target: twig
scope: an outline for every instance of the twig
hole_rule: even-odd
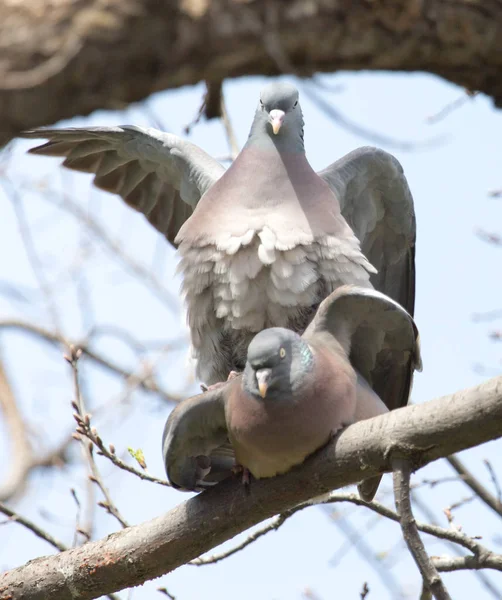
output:
[[[432,560],[437,570],[444,572],[449,572],[459,570],[491,569],[495,570],[502,571],[502,556],[491,552],[486,555],[478,556],[448,557],[432,557]]]
[[[302,594],[302,597],[306,600],[322,600],[320,596],[311,589],[312,588],[306,587],[308,588],[305,588]]]
[[[470,99],[476,96],[478,92],[473,92],[466,89],[463,95],[451,102],[446,105],[440,110],[437,113],[426,118],[426,122],[429,124],[435,124],[439,122],[453,112],[458,109],[462,106]]]
[[[318,501],[314,500],[300,504],[291,509],[280,514],[269,524],[256,531],[245,540],[233,548],[219,554],[204,558],[193,559],[189,564],[197,566],[218,562],[230,556],[243,549],[264,535],[279,528],[285,521],[296,513],[309,507],[345,502],[358,506],[365,507],[382,516],[397,523],[401,522],[398,514],[379,502],[374,501],[368,503],[361,499],[358,494],[333,492]],[[490,557],[490,564],[497,564],[497,556],[474,539],[459,531],[425,523],[418,522],[416,525],[418,530],[435,537],[464,547],[470,551],[477,557]],[[488,564],[487,558],[483,558],[484,564]]]
[[[41,192],[43,192],[43,198],[60,208],[62,208],[77,218],[77,220],[96,236],[97,240],[115,256],[130,271],[160,299],[169,309],[175,313],[179,313],[179,303],[159,280],[155,276],[152,272],[134,259],[126,252],[124,248],[119,242],[112,239],[104,227],[89,215],[88,211],[84,210],[80,205],[75,202],[66,194],[61,194],[56,191],[45,186],[39,186]],[[55,199],[62,196],[64,201],[56,201]]]
[[[65,545],[43,530],[31,521],[23,517],[0,502],[0,512],[8,516],[10,521],[19,523],[34,533],[38,537],[44,540],[60,551],[64,551],[68,548]]]
[[[137,385],[144,390],[158,395],[164,400],[168,402],[179,402],[181,399],[173,395],[169,394],[159,386],[156,382],[149,379],[143,379],[126,370],[112,362],[100,354],[92,350],[84,344],[69,340],[58,334],[29,322],[13,319],[0,320],[0,329],[7,330],[11,329],[18,330],[29,333],[54,345],[67,347],[74,346],[79,348],[85,356],[97,364],[110,372],[123,378]]]
[[[222,92],[222,80],[217,80],[215,81],[206,81],[206,91],[203,104],[204,110],[204,115],[207,120],[209,120],[222,117],[222,101],[223,97]]]
[[[239,145],[233,128],[229,117],[224,98],[223,94],[221,94],[221,117],[222,123],[224,127],[229,147],[232,160],[236,160],[235,159],[239,153]]]
[[[370,545],[366,541],[363,533],[352,525],[348,519],[340,518],[332,521],[348,540],[348,547],[352,543],[356,550],[373,569],[389,592],[389,597],[396,598],[402,596],[402,591],[398,582],[392,572],[386,568],[382,568],[382,561],[378,559]],[[333,566],[334,561],[339,558],[336,555],[330,559],[330,565]]]
[[[166,587],[159,587],[158,586],[157,591],[161,593],[171,600],[176,600],[176,597],[174,596],[170,593],[169,592]]]
[[[479,238],[486,242],[496,246],[502,246],[502,237],[500,234],[491,232],[478,228],[475,232]]]
[[[10,467],[6,477],[0,488],[0,501],[10,500],[15,494],[20,493],[26,484],[27,476],[34,462],[34,458],[25,423],[17,404],[13,391],[4,368],[3,361],[0,357],[0,409],[4,416],[7,431],[10,439],[11,447],[10,454],[11,458],[8,462]]]
[[[489,472],[492,482],[497,494],[497,501],[502,505],[502,491],[496,474],[491,463],[487,458],[483,461]]]
[[[156,113],[148,101],[140,103],[140,108],[144,113],[153,126],[161,131],[166,132],[173,131]]]
[[[471,488],[472,491],[476,493],[479,498],[497,514],[502,518],[502,503],[486,489],[472,473],[468,470],[460,459],[453,454],[446,459],[453,469],[459,474],[466,485]]]
[[[9,461],[10,467],[6,478],[0,487],[0,501],[7,501],[22,493],[26,485],[28,476],[33,469],[58,465],[66,461],[65,455],[68,445],[68,441],[63,443],[58,447],[43,454],[35,454],[29,439],[26,425],[19,409],[0,356],[0,408],[4,416],[12,447],[11,452],[12,459]]]
[[[314,104],[336,123],[347,130],[356,135],[370,140],[374,143],[391,147],[406,151],[436,147],[446,140],[445,136],[438,136],[429,140],[417,142],[416,141],[410,142],[402,140],[397,140],[380,133],[368,129],[350,120],[342,114],[339,110],[335,108],[322,97],[310,86],[305,85],[301,87],[302,93],[310,99]]]
[[[81,440],[83,449],[88,461],[92,474],[88,477],[98,485],[105,499],[105,502],[99,502],[98,505],[103,507],[110,514],[116,518],[124,529],[129,526],[112,500],[109,492],[105,485],[93,456],[93,447],[92,443],[87,443],[79,437],[76,438]],[[77,412],[73,414],[78,424],[77,433],[83,433],[82,426],[88,423],[90,418],[86,411],[83,399],[80,390],[78,368],[78,361],[82,353],[80,349],[70,345],[69,352],[65,358],[72,368],[75,396],[75,401],[71,403]]]
[[[33,272],[38,282],[41,292],[45,298],[47,310],[55,330],[61,332],[61,323],[53,291],[44,273],[44,267],[37,250],[23,206],[23,200],[11,180],[4,175],[3,179],[8,185],[10,189],[9,194],[3,185],[5,194],[11,202],[18,222],[19,230],[25,249],[27,257]]]
[[[413,494],[412,497],[413,504],[421,511],[426,519],[434,526],[440,527],[439,526],[436,516],[427,502],[422,501],[419,494]],[[499,589],[495,587],[483,571],[477,571],[472,573],[495,600],[499,600],[502,598],[502,594]],[[472,547],[466,546],[476,555],[484,555],[488,550],[475,542]],[[453,552],[454,552],[458,555],[463,556],[462,548],[459,543],[449,540]],[[473,538],[470,538],[472,543]]]
[[[441,484],[455,482],[463,480],[461,476],[452,476],[450,477],[444,477],[436,479],[430,479],[424,478],[419,482],[412,484],[410,487],[413,491],[420,488],[426,486],[433,488]]]
[[[200,566],[210,564],[214,564],[240,551],[264,535],[271,531],[278,530],[286,520],[296,512],[298,511],[294,508],[279,515],[268,525],[250,535],[244,541],[233,548],[227,551],[207,557],[198,558],[191,561],[187,564],[194,566]]]
[[[360,595],[360,600],[365,600],[368,595],[370,590],[368,585],[367,582],[364,582]]]
[[[473,313],[472,318],[473,322],[488,321],[496,320],[497,319],[502,318],[502,308],[497,310],[493,310],[479,313]]]
[[[395,458],[392,462],[394,474],[394,488],[396,508],[400,518],[401,527],[405,541],[420,571],[425,586],[429,588],[437,600],[452,600],[434,564],[426,552],[425,547],[418,533],[417,525],[413,516],[410,497],[410,480],[411,470],[410,463],[407,459],[399,458]]]
[[[72,546],[76,546],[78,541],[78,534],[79,534],[85,537],[88,542],[91,538],[90,534],[80,526],[81,510],[81,504],[75,489],[70,487],[70,492],[75,502],[77,508],[76,512],[76,516],[75,531]]]
[[[111,444],[109,450],[105,445],[94,427],[91,427],[90,415],[85,415],[79,414],[78,427],[77,431],[79,435],[85,436],[100,450],[96,453],[107,458],[116,466],[136,476],[145,481],[149,481],[163,486],[170,487],[170,485],[167,481],[151,475],[144,471],[140,471],[129,465],[122,460],[116,455],[115,447]]]
[[[222,82],[220,81],[214,82],[206,81],[206,91],[203,98],[196,115],[183,129],[185,135],[189,135],[194,126],[198,124],[204,115],[207,120],[214,118],[221,117],[221,106]]]

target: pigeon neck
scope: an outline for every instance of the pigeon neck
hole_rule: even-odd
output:
[[[275,150],[280,153],[285,152],[292,153],[305,154],[303,135],[303,118],[300,122],[292,123],[285,123],[278,134],[274,135],[266,117],[259,112],[255,117],[247,142],[244,147],[258,147],[265,150]]]

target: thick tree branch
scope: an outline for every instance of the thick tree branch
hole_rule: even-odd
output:
[[[55,5],[47,0],[32,2],[7,2],[0,6],[0,145],[24,129],[104,108],[117,109],[160,90],[193,84],[202,80],[221,81],[227,78],[255,74],[275,74],[285,70],[304,75],[325,71],[370,69],[380,70],[424,71],[434,73],[471,90],[479,90],[493,97],[499,105],[502,101],[500,40],[502,25],[502,5],[495,0],[476,2],[469,0],[397,0],[393,2],[301,0],[256,0],[252,3],[223,0],[167,0],[163,2],[132,0],[90,0],[84,3],[62,0]]]
[[[390,469],[392,455],[405,452],[416,468],[437,459],[499,437],[502,433],[502,376],[476,387],[423,404],[396,410],[374,419],[357,423],[346,429],[325,449],[306,461],[303,466],[275,479],[253,481],[248,495],[237,481],[225,481],[214,488],[182,503],[166,514],[150,521],[77,548],[73,548],[56,556],[39,558],[0,576],[0,597],[10,595],[11,600],[37,600],[50,597],[54,600],[78,596],[83,600],[139,584],[173,570],[263,520],[331,490],[359,481],[364,473],[365,478]]]

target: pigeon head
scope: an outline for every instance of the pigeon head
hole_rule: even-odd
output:
[[[276,82],[268,85],[261,91],[260,98],[260,105],[259,110],[265,112],[268,118],[271,130],[274,135],[278,135],[285,124],[295,120],[296,115],[301,113],[299,106],[299,95],[298,91],[293,85],[283,82]]]
[[[282,328],[271,328],[262,331],[255,336],[248,347],[247,360],[244,373],[243,382],[244,389],[255,397],[259,397],[267,401],[291,400],[295,393],[301,386],[305,377],[313,369],[314,357],[308,344],[297,334],[290,330]]]
[[[273,82],[264,87],[261,92],[259,102],[250,135],[250,140],[265,143],[267,139],[272,140],[275,145],[292,151],[296,148],[303,151],[303,118],[299,100],[298,90],[291,84],[284,82]]]

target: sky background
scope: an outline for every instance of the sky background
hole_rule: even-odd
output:
[[[354,124],[402,143],[394,145],[352,133],[320,110],[300,89],[307,155],[314,168],[321,169],[359,145],[379,145],[400,159],[414,197],[417,219],[417,295],[415,316],[421,335],[424,371],[416,377],[411,401],[418,403],[479,383],[501,371],[502,348],[488,336],[501,322],[474,322],[472,314],[502,309],[501,248],[484,242],[475,234],[478,229],[501,234],[502,199],[489,198],[488,191],[502,187],[501,159],[502,115],[480,94],[434,125],[427,119],[463,94],[461,89],[430,75],[346,73],[318,78],[335,91],[314,90]],[[90,177],[59,169],[57,160],[25,155],[32,142],[18,141],[0,164],[0,207],[0,320],[20,318],[51,328],[51,318],[20,234],[19,216],[26,218],[49,287],[54,290],[60,330],[71,339],[82,339],[93,325],[123,328],[143,343],[186,340],[174,252],[140,215],[124,206],[121,200],[92,189]],[[165,585],[178,600],[300,599],[307,587],[321,599],[358,599],[364,581],[369,582],[369,600],[418,597],[421,585],[417,569],[405,550],[398,527],[361,508],[335,504],[332,509],[313,507],[294,516],[275,532],[221,563],[198,568],[187,566],[134,590],[134,600],[160,597],[155,588]],[[73,394],[70,372],[59,351],[23,333],[0,330],[0,350],[38,451],[46,450],[65,438],[73,427],[70,404]],[[151,473],[164,477],[160,440],[170,406],[152,395],[137,391],[128,396],[123,382],[88,363],[82,365],[83,390],[104,441],[114,443],[120,455],[129,446],[143,449]],[[27,493],[14,504],[16,510],[37,522],[67,544],[72,544],[76,507],[69,490],[73,486],[84,504],[86,498],[85,469],[78,464],[79,450],[75,442],[74,461],[63,469],[32,474]],[[61,126],[119,125],[128,124],[151,126],[153,114],[163,129],[180,135],[197,113],[204,88],[200,85],[159,94],[122,112],[99,111],[88,117],[62,122]],[[100,460],[99,465],[119,509],[131,524],[156,517],[190,496],[141,481]],[[174,309],[139,281],[87,228],[59,205],[66,195],[89,213],[134,260],[152,271],[172,297]],[[248,78],[225,82],[224,90],[230,117],[241,147],[246,139],[264,78]],[[0,569],[8,569],[53,549],[17,524],[0,526]],[[184,341],[169,353],[150,352],[160,381],[170,392],[186,396],[198,391],[186,368],[187,345]],[[473,500],[454,513],[466,533],[483,536],[484,543],[502,553],[501,525],[481,504]],[[416,493],[435,513],[439,525],[449,526],[441,509],[470,494],[460,481],[421,489]],[[223,126],[216,120],[195,125],[189,139],[216,157],[229,155]],[[130,346],[107,330],[91,339],[92,346],[126,368],[137,369],[138,358]],[[489,458],[501,479],[501,440],[461,454],[466,463],[491,490],[493,486],[482,459]],[[493,598],[472,573],[444,574],[452,598]],[[415,483],[454,474],[446,464],[438,461],[414,475]],[[116,529],[116,522],[100,509],[96,509],[96,539]],[[0,466],[0,478],[7,472],[9,444],[0,414],[0,455],[8,457]],[[376,498],[392,506],[390,475]],[[433,540],[428,547],[432,554],[451,554],[451,549]],[[340,527],[349,528],[360,538],[359,546],[348,542]],[[361,543],[375,556],[372,566],[360,554]],[[487,575],[502,591],[502,574],[494,572]],[[248,532],[224,545],[230,548]]]

